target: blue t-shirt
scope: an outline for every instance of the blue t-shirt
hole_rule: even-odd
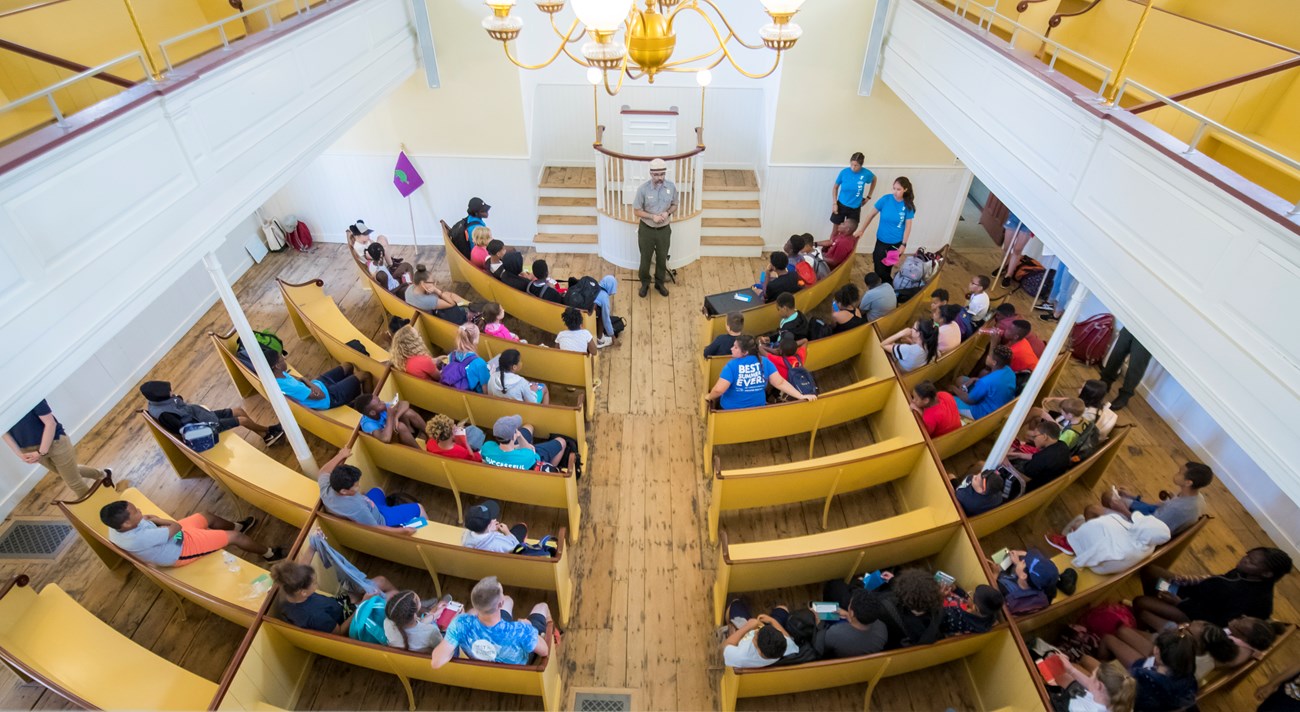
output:
[[[310,397],[310,387],[298,379],[287,373],[282,377],[276,378],[276,382],[284,395],[301,403],[306,407],[316,410],[324,410],[329,409],[330,405],[328,393],[325,384],[318,380],[313,382],[325,395],[321,398],[313,400]]]
[[[736,409],[762,406],[766,404],[765,389],[769,379],[777,371],[770,360],[751,355],[730,360],[722,369],[720,377],[732,384],[722,395],[719,402],[722,409]]]
[[[445,640],[473,660],[518,665],[527,664],[540,636],[536,628],[528,620],[514,621],[501,620],[489,627],[484,625],[475,613],[463,613],[452,620],[443,636]]]
[[[891,245],[900,244],[904,237],[906,221],[915,217],[915,211],[906,209],[906,203],[896,199],[892,193],[877,200],[874,206],[879,212],[879,222],[876,236],[879,241]]]
[[[363,414],[359,421],[361,431],[367,434],[382,430],[386,427],[389,413],[387,409],[380,413],[379,418],[372,418]]]
[[[42,400],[7,431],[21,450],[39,448],[44,432],[44,423],[40,420],[41,416],[48,415],[52,412],[46,400]],[[56,419],[55,440],[65,435],[64,427]]]
[[[1009,366],[1005,366],[977,379],[975,385],[967,392],[971,399],[968,406],[974,418],[979,419],[991,413],[1012,400],[1015,396],[1016,376]]]
[[[289,622],[298,627],[325,633],[333,633],[337,626],[342,623],[346,616],[343,607],[337,600],[318,593],[314,593],[302,602],[298,603],[282,601],[280,605],[282,616]]]
[[[852,208],[857,208],[862,205],[866,188],[875,178],[874,174],[863,166],[856,174],[850,167],[845,167],[838,175],[836,182],[839,186],[837,199],[840,204]]]
[[[480,454],[484,462],[494,466],[525,470],[530,470],[534,468],[540,459],[536,452],[527,448],[519,447],[506,451],[501,448],[500,444],[495,441],[488,441],[483,444]]]

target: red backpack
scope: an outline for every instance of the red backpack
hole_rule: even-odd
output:
[[[1108,313],[1102,313],[1077,323],[1071,330],[1072,353],[1073,357],[1089,365],[1100,364],[1105,357],[1112,343],[1114,328],[1114,316]]]
[[[288,243],[295,249],[301,252],[306,252],[312,248],[313,242],[311,233],[304,221],[299,220],[294,230],[286,235]]]

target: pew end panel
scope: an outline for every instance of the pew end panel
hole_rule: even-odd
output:
[[[1004,628],[991,635],[980,649],[963,658],[963,667],[967,675],[970,688],[975,691],[979,710],[1031,710],[1048,708],[1044,691],[1036,669],[1031,669],[1030,662],[1020,648],[1011,631]]]
[[[239,663],[228,687],[218,700],[214,700],[216,710],[223,711],[280,709],[287,710],[297,709],[299,700],[308,681],[315,656],[295,646],[277,630],[269,626],[260,625]]]
[[[867,424],[873,438],[879,441],[895,437],[902,437],[923,441],[922,427],[911,408],[910,401],[910,393],[897,386],[889,392],[880,409],[867,416]]]
[[[862,343],[862,348],[860,352],[852,362],[851,367],[855,377],[860,379],[877,378],[894,378],[895,374],[888,355],[880,343],[889,335],[881,332],[875,322],[867,326],[867,334]]]
[[[923,454],[917,457],[909,473],[895,482],[895,487],[904,507],[909,510],[928,508],[937,513],[941,513],[945,520],[950,517],[955,520],[961,516],[945,481],[947,476],[941,465],[926,448]]]
[[[852,360],[860,356],[869,344],[875,333],[870,324],[863,324],[850,330],[808,342],[805,365],[808,369],[814,371],[823,369]],[[863,377],[861,369],[855,369],[858,379]]]
[[[145,410],[140,410],[140,415],[150,426],[148,430],[166,459],[180,478],[187,479],[202,474],[206,474],[185,452],[188,448],[180,444],[163,429]],[[231,433],[227,438],[238,437],[238,434]]]
[[[931,557],[930,562],[936,570],[941,570],[953,576],[961,587],[968,591],[973,591],[976,586],[989,583],[991,578],[988,567],[981,558],[981,554],[974,548],[964,530],[958,529]]]
[[[260,395],[260,389],[256,388],[250,381],[249,376],[240,365],[234,355],[237,349],[237,342],[238,338],[233,329],[224,335],[209,331],[208,336],[217,348],[223,367],[231,378],[233,384],[242,399],[247,399],[256,394]]]

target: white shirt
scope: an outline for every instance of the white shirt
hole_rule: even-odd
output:
[[[590,331],[585,329],[560,331],[556,337],[556,344],[561,350],[586,353],[588,344],[592,341],[593,337]]]
[[[985,292],[971,295],[968,306],[967,311],[973,321],[982,321],[987,317],[990,304],[989,295]]]
[[[431,615],[426,620],[422,620],[417,616],[417,623],[406,631],[410,651],[429,651],[441,641],[442,635]],[[398,625],[391,620],[385,618],[384,623],[385,633],[389,647],[403,648],[403,640]]]
[[[724,665],[735,668],[750,668],[765,667],[774,664],[778,660],[761,657],[753,642],[759,629],[754,629],[744,636],[737,645],[726,646],[723,651]],[[798,647],[790,637],[786,636],[786,649],[783,655],[791,655],[798,652]]]

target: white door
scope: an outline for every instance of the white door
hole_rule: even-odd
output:
[[[639,156],[667,156],[677,153],[676,114],[650,114],[624,113],[622,117],[623,121],[623,153]],[[648,161],[624,161],[624,182],[623,191],[624,201],[630,204],[635,196],[637,188],[648,179]]]

